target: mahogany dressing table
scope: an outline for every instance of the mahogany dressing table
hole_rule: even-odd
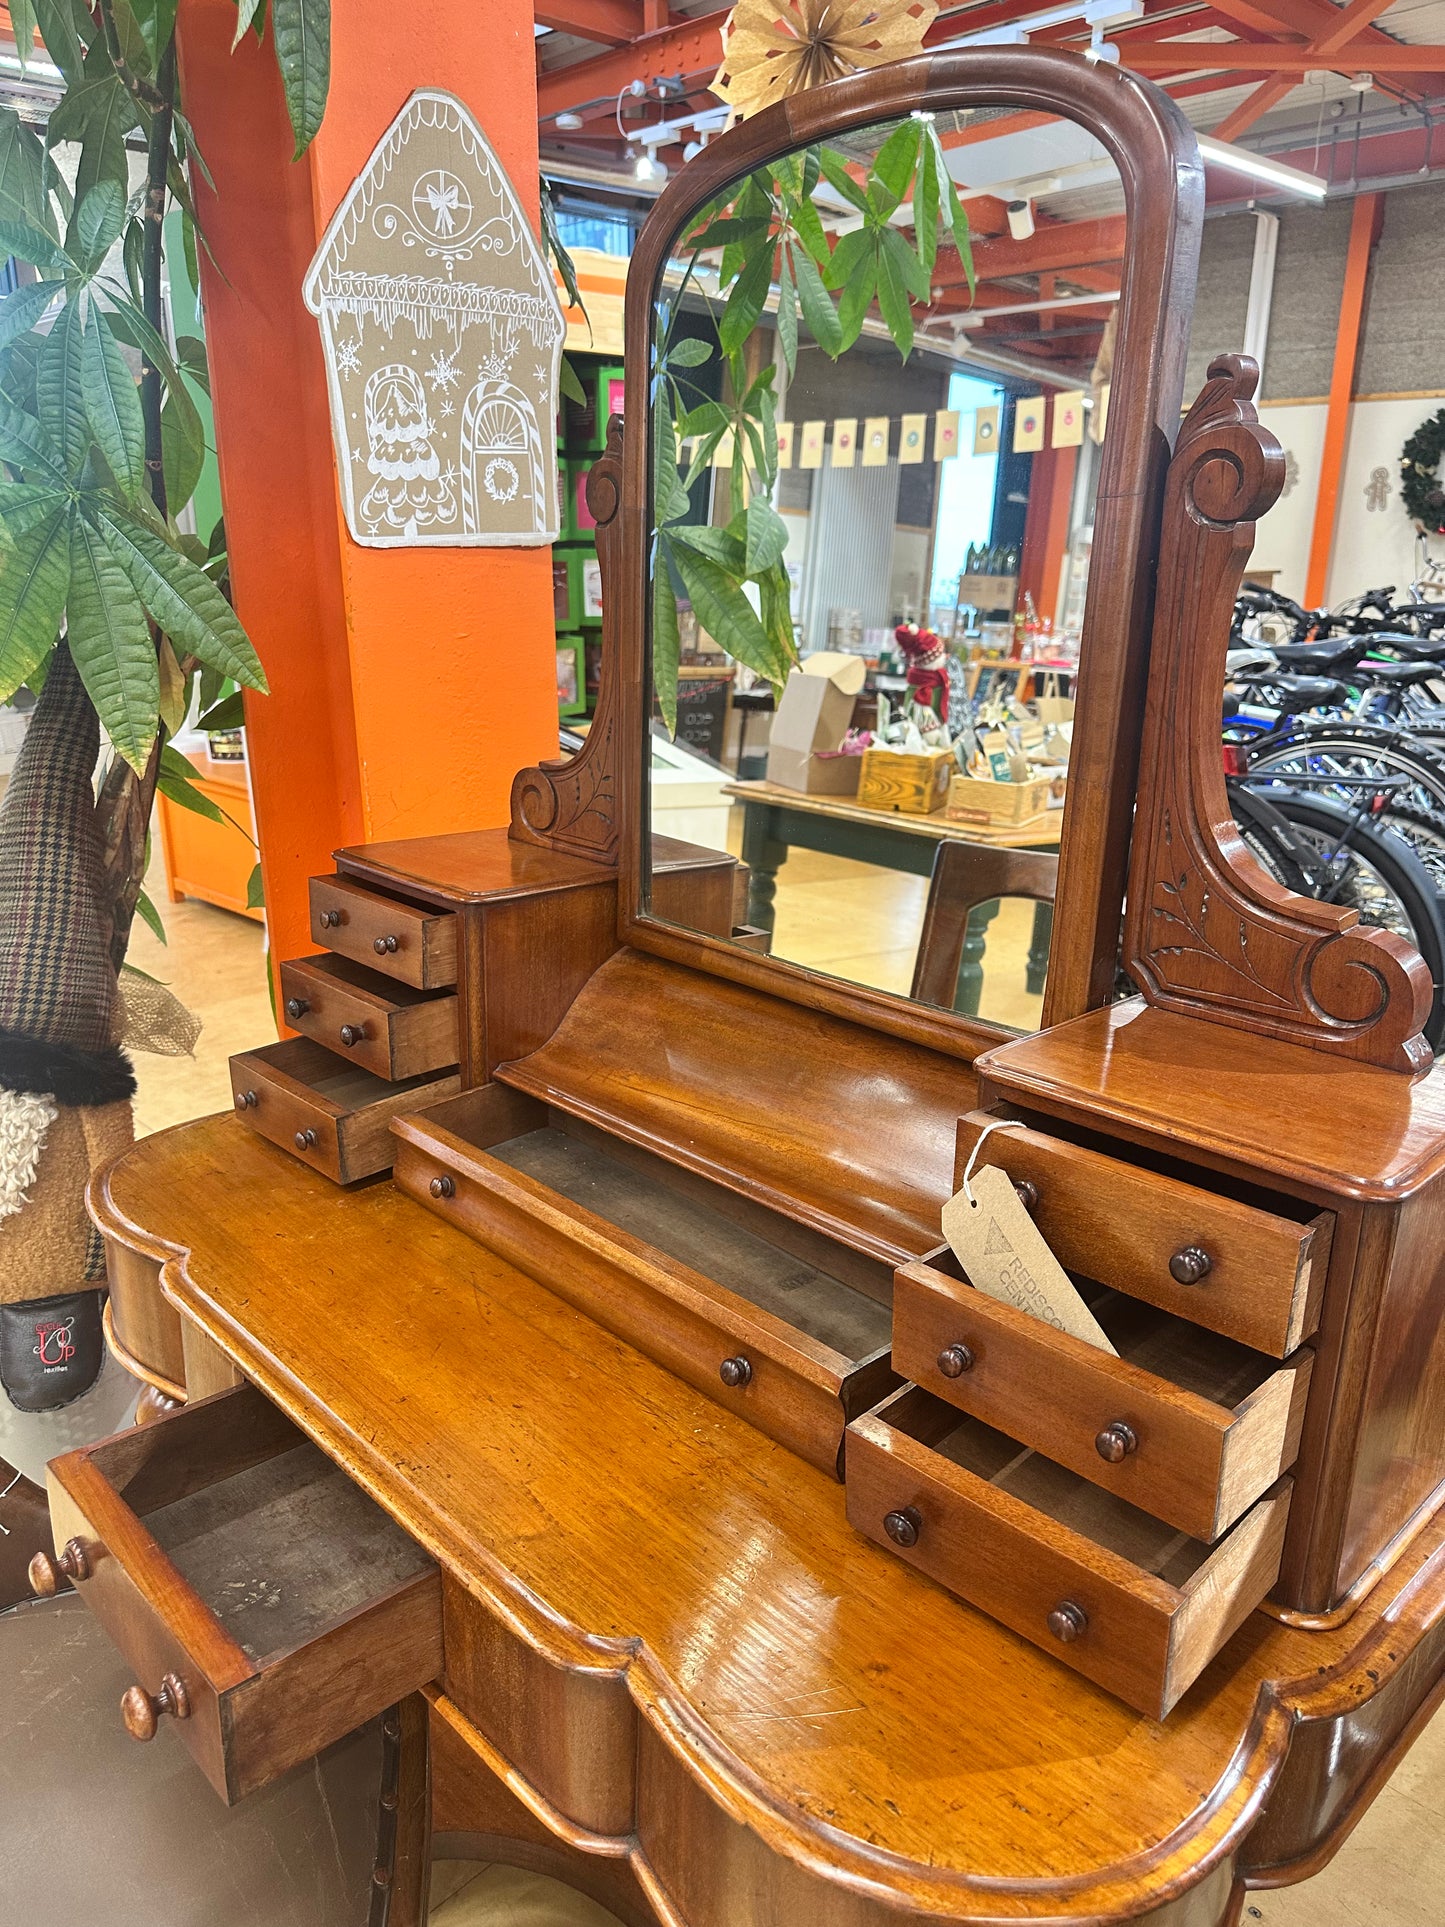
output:
[[[1016,48],[941,54],[789,100],[717,141],[658,201],[628,277],[629,396],[648,394],[655,298],[676,236],[736,178],[794,148],[927,113],[1023,109],[1083,125],[1118,166],[1130,223],[1043,1030],[1008,1042],[982,1022],[820,975],[732,940],[744,878],[732,857],[648,835],[648,423],[614,428],[589,490],[608,589],[603,704],[581,754],[518,776],[510,829],[348,850],[312,888],[316,954],[282,969],[292,1039],[234,1060],[237,1111],[144,1139],[97,1180],[91,1206],[110,1247],[114,1343],[151,1385],[149,1423],[51,1467],[56,1559],[36,1562],[41,1590],[72,1580],[137,1670],[126,1723],[181,1744],[232,1800],[390,1707],[374,1921],[422,1917],[428,1836],[561,1873],[631,1924],[1146,1921],[1167,1927],[1233,1924],[1248,1888],[1302,1879],[1330,1856],[1437,1703],[1445,1674],[1445,1344],[1440,1338],[1445,1090],[1419,1034],[1432,987],[1401,941],[1278,888],[1237,844],[1224,796],[1216,709],[1229,605],[1283,461],[1251,410],[1252,367],[1224,356],[1181,429],[1180,384],[1203,198],[1193,136],[1147,83],[1066,55]],[[1004,1168],[1117,1344],[1114,1358],[973,1291],[940,1242],[940,1212],[989,1124],[983,1160]],[[1110,1004],[1127,896],[1123,961],[1143,995]]]

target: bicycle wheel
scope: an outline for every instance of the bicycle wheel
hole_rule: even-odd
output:
[[[1445,912],[1428,870],[1400,835],[1373,822],[1359,822],[1327,796],[1271,791],[1262,799],[1284,820],[1302,847],[1297,869],[1314,872],[1308,894],[1358,910],[1362,924],[1393,931],[1413,945],[1429,969],[1435,998],[1424,1033],[1433,1046],[1439,1041],[1445,1022],[1442,984],[1445,980]],[[1252,838],[1245,838],[1259,855]]]
[[[1392,806],[1439,818],[1445,826],[1445,767],[1425,750],[1367,733],[1342,730],[1333,733],[1304,731],[1280,747],[1250,758],[1248,780],[1275,774],[1310,777],[1312,793],[1330,795],[1348,810],[1358,799],[1358,787],[1341,785],[1331,791],[1331,777],[1386,779],[1404,775],[1410,780],[1391,800]]]

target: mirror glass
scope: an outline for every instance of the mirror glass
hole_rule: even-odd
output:
[[[655,301],[650,420],[654,475],[648,548],[653,710],[648,793],[652,859],[646,907],[652,915],[824,974],[1022,1030],[1038,1027],[1048,963],[1093,515],[1125,246],[1124,197],[1113,161],[1086,129],[1036,112],[996,109],[911,116],[790,152],[726,187],[680,227]]]

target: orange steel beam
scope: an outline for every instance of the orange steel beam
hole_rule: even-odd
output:
[[[975,271],[979,279],[1067,270],[1120,260],[1124,253],[1127,221],[1123,215],[1076,222],[1039,225],[1030,240],[1019,242],[1003,238],[981,238],[973,249]],[[935,270],[934,281],[939,286],[957,285],[965,279],[961,265],[950,262]]]
[[[609,46],[626,46],[648,30],[643,7],[638,0],[536,0],[533,14],[537,24]]]
[[[1294,77],[1265,81],[1242,102],[1213,131],[1213,137],[1224,142],[1233,141],[1293,90],[1296,84]]]
[[[1354,200],[1331,380],[1323,451],[1305,589],[1306,605],[1318,608],[1324,601],[1329,561],[1334,536],[1345,447],[1372,248],[1377,237],[1383,210],[1383,195],[1372,193],[1360,195]]]
[[[1168,75],[1202,70],[1302,76],[1325,67],[1346,74],[1366,69],[1375,74],[1445,72],[1445,46],[1395,43],[1367,47],[1357,40],[1328,54],[1308,45],[1253,42],[1160,42],[1139,47],[1125,62],[1133,71],[1147,76]]]

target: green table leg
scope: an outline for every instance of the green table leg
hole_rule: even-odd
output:
[[[772,935],[775,925],[775,900],[777,872],[789,854],[789,845],[777,836],[774,810],[749,801],[745,807],[741,857],[749,870],[748,899],[748,923]]]
[[[1040,901],[1035,907],[1032,938],[1026,966],[1026,987],[1029,994],[1040,995],[1044,990],[1050,954],[1054,917],[1054,904]]]
[[[978,905],[971,911],[967,923],[954,1000],[954,1011],[969,1016],[978,1016],[984,979],[983,962],[988,927],[998,913],[1000,902],[996,899]]]

